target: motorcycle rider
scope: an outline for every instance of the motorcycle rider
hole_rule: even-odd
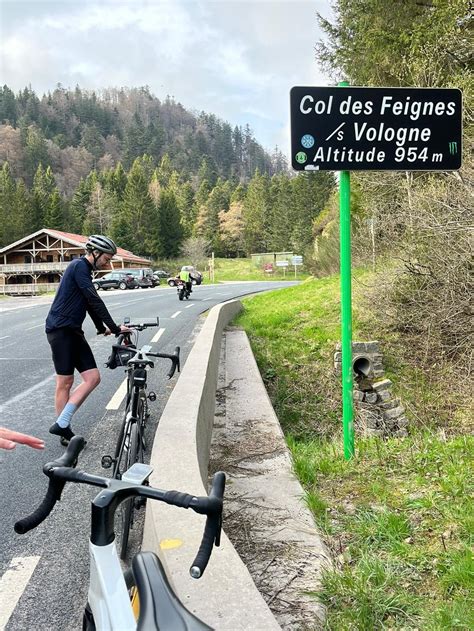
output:
[[[190,272],[186,269],[182,268],[178,275],[179,279],[183,281],[189,294],[192,293],[192,284]]]

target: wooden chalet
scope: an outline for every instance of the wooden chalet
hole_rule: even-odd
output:
[[[46,228],[29,235],[5,247],[0,249],[0,294],[36,294],[55,290],[58,286],[63,273],[70,261],[83,255],[88,237]],[[150,267],[150,259],[136,255],[119,247],[118,252],[111,261],[112,269]]]

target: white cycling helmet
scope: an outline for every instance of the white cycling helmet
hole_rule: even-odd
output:
[[[101,235],[91,235],[88,240],[85,247],[90,253],[94,250],[104,253],[114,255],[117,253],[117,248],[113,240],[105,236]]]

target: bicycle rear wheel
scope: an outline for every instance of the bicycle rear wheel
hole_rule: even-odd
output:
[[[135,498],[133,497],[124,501],[121,506],[122,512],[121,542],[120,547],[120,558],[125,561],[127,551],[130,531],[133,521],[133,514]],[[129,448],[127,456],[127,465],[125,469],[126,470],[132,466],[135,462],[139,461],[139,452],[140,448],[139,443],[139,436],[138,423],[133,423],[131,428],[130,437]]]

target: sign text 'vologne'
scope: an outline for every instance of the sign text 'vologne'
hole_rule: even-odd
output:
[[[459,89],[409,88],[323,87],[293,87],[290,94],[291,123],[292,167],[299,171],[330,170],[421,170],[426,171],[437,170],[446,171],[460,169],[462,156],[462,93]]]

